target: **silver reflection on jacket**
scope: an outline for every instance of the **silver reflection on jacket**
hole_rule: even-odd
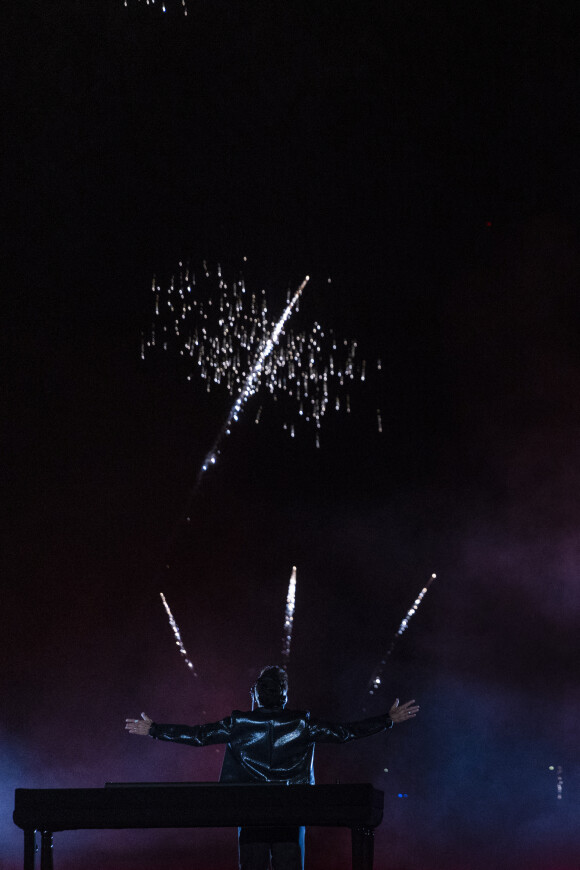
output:
[[[152,723],[150,733],[153,738],[199,747],[226,743],[226,749],[219,782],[241,783],[262,782],[286,784],[314,784],[313,760],[315,743],[343,743],[389,729],[393,723],[386,714],[351,723],[338,724],[314,719],[309,712],[292,710],[259,708],[251,712],[233,711],[231,715],[217,722],[193,726]]]

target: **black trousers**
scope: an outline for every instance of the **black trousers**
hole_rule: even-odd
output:
[[[275,870],[304,870],[304,845],[305,827],[300,827],[247,827],[239,828],[239,864],[240,870],[269,870],[270,866]]]

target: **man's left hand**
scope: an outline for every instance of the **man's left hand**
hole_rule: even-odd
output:
[[[420,709],[418,705],[415,705],[415,700],[411,700],[401,705],[399,703],[399,699],[397,698],[389,711],[389,718],[395,723],[404,722],[415,717]]]

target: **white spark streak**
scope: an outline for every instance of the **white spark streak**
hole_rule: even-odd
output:
[[[237,420],[237,416],[241,409],[242,405],[246,402],[262,372],[265,359],[269,356],[277,342],[284,325],[298,301],[302,292],[309,280],[309,276],[306,276],[289,303],[288,303],[271,336],[266,342],[258,357],[256,362],[250,371],[246,379],[243,390],[231,410],[227,421],[228,425],[232,420]]]
[[[284,624],[284,634],[282,652],[282,656],[287,666],[290,654],[295,605],[296,587],[296,566],[293,566],[288,588]]]
[[[414,603],[407,613],[400,626],[397,632],[397,636],[400,636],[406,630],[409,621],[414,614],[428,590],[429,586],[436,577],[436,574],[432,574],[427,586],[422,589]]]
[[[174,633],[176,645],[178,646],[180,653],[184,658],[184,662],[192,671],[194,676],[198,676],[196,675],[193,663],[190,660],[186,649],[182,641],[180,630],[175,620],[165,597],[161,591],[160,595],[169,620],[170,625]]]
[[[401,622],[399,627],[392,640],[389,648],[379,665],[375,670],[368,687],[368,691],[371,695],[380,688],[382,675],[386,661],[393,651],[398,637],[400,637],[408,627],[409,622],[421,603],[434,579],[436,579],[436,574],[433,572],[428,582],[418,595],[413,604]]]
[[[215,464],[216,456],[219,452],[218,448],[222,438],[225,433],[229,434],[231,424],[238,421],[243,406],[251,394],[255,393],[255,386],[261,376],[265,360],[271,353],[278,341],[281,332],[293,309],[296,305],[302,292],[309,280],[309,276],[306,276],[285,308],[270,337],[265,341],[256,361],[245,378],[244,386],[229,413],[226,421],[212,448],[206,457],[200,471],[200,476],[207,470],[210,464]]]

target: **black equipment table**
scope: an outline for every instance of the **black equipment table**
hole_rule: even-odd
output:
[[[187,783],[108,783],[104,788],[52,789],[16,789],[13,820],[24,832],[24,870],[35,870],[36,831],[41,832],[41,870],[53,870],[53,832],[77,829],[232,827],[242,826],[291,825],[350,827],[352,834],[352,870],[373,870],[374,830],[382,820],[384,794],[368,784],[302,785]]]

